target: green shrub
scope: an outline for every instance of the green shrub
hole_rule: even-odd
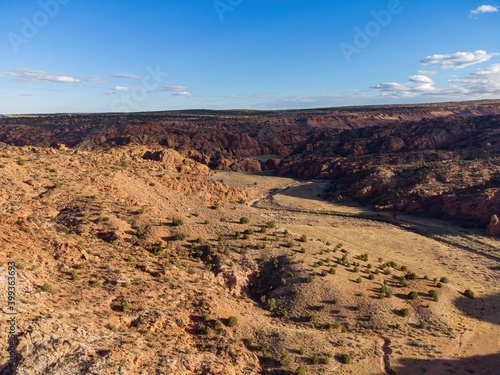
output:
[[[362,278],[357,278],[356,281],[358,283],[362,283]]]
[[[177,218],[173,218],[172,221],[172,225],[177,227],[178,226],[182,226],[184,223],[182,219]]]
[[[314,356],[312,358],[312,362],[315,366],[316,365],[320,364],[320,356],[318,354],[314,354]]]
[[[401,315],[404,317],[410,316],[409,315],[409,309],[405,308],[404,308],[400,310]]]
[[[295,370],[294,375],[306,375],[306,370],[303,364],[302,364]]]
[[[439,282],[435,285],[437,286],[435,287],[442,288],[442,286],[443,286],[441,282]]]
[[[234,327],[238,324],[238,320],[236,316],[230,316],[228,319],[228,326],[230,327]]]
[[[306,235],[302,235],[299,239],[299,241],[303,243],[307,242],[308,239]]]
[[[122,306],[122,311],[125,312],[129,311],[131,307],[130,303],[127,301],[125,301]]]
[[[433,298],[437,297],[437,291],[435,290],[429,290],[429,292],[428,293],[431,298]]]
[[[188,237],[187,236],[185,233],[180,232],[175,235],[175,240],[183,241],[184,240]]]
[[[141,225],[136,231],[136,232],[135,236],[139,238],[143,238],[147,233],[148,232],[150,227],[147,225]]]
[[[475,293],[472,290],[468,289],[464,291],[464,295],[471,299],[475,297]]]
[[[275,228],[276,226],[276,222],[274,221],[269,221],[266,223],[266,227],[270,229]]]
[[[351,358],[350,354],[342,354],[340,357],[342,363],[346,364],[350,364],[352,359]]]
[[[241,217],[239,221],[240,224],[248,224],[249,222],[249,218],[245,217]]]
[[[416,291],[412,291],[408,293],[407,298],[413,300],[418,298],[418,293]]]
[[[55,294],[55,291],[51,284],[46,283],[42,286],[42,290],[45,292],[49,293],[53,295]]]
[[[368,277],[370,281],[371,280],[374,280],[375,278],[374,274],[370,273]]]
[[[449,281],[447,277],[441,277],[440,282],[443,283],[448,283]]]
[[[280,358],[280,360],[279,361],[281,366],[284,367],[288,366],[291,362],[291,358],[286,354],[283,354]]]

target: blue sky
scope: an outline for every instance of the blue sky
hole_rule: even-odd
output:
[[[500,3],[469,0],[373,0],[369,1],[295,0],[159,0],[130,1],[124,0],[1,0],[0,5],[0,113],[103,112],[206,108],[211,109],[245,108],[260,109],[285,109],[391,103],[409,103],[500,98]]]

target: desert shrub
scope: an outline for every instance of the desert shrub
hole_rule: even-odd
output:
[[[464,295],[468,297],[469,298],[474,298],[475,294],[472,290],[468,289],[464,291]]]
[[[308,321],[311,322],[315,322],[316,320],[316,316],[313,314],[309,314],[307,318]]]
[[[234,327],[238,324],[238,320],[236,316],[230,316],[228,319],[228,326],[230,327]]]
[[[437,282],[436,287],[441,288],[443,287],[441,286],[443,286],[441,282]]]
[[[400,314],[404,317],[410,316],[409,315],[409,309],[405,308],[404,308],[400,310]]]
[[[375,278],[374,274],[370,273],[368,277],[370,281],[371,280],[374,280]]]
[[[240,198],[238,201],[239,204],[245,204],[246,202],[247,201],[243,198]]]
[[[267,232],[267,228],[265,227],[261,227],[260,232],[261,233],[265,234]]]
[[[433,298],[437,297],[437,291],[435,290],[429,290],[429,292],[428,293],[431,298]]]
[[[449,281],[447,277],[441,277],[440,280],[441,283],[448,283]]]
[[[409,292],[407,296],[409,300],[410,299],[413,300],[418,298],[418,293],[416,291],[412,291],[410,292]]]
[[[274,221],[269,221],[266,223],[266,227],[270,229],[275,228],[276,226],[276,222]]]
[[[346,364],[350,364],[352,359],[351,358],[350,354],[342,354],[340,357],[342,363]]]
[[[248,229],[246,229],[243,233],[246,235],[252,235],[254,234],[254,230],[250,228]]]
[[[302,364],[295,370],[294,375],[306,375],[306,371],[304,365]]]
[[[182,226],[184,223],[182,219],[178,218],[172,218],[172,225],[175,226]]]
[[[175,238],[175,240],[183,241],[184,240],[188,237],[187,236],[185,233],[179,232],[180,233],[176,233]]]
[[[77,272],[76,271],[72,271],[71,275],[71,279],[74,281],[78,280],[79,278],[79,276]]]
[[[49,293],[53,295],[55,294],[55,291],[51,284],[46,283],[42,286],[42,290],[45,292]]]
[[[418,326],[420,329],[424,329],[428,328],[428,323],[422,320],[423,321],[420,321]]]
[[[313,281],[313,277],[309,276],[308,278],[307,276],[306,283],[311,283]]]
[[[306,235],[302,235],[299,239],[299,241],[303,243],[307,242],[308,239]]]
[[[277,306],[276,305],[276,300],[273,298],[269,298],[266,303],[266,307],[269,311],[273,311],[275,310]]]
[[[207,325],[200,322],[197,326],[197,331],[199,334],[203,334],[208,335],[211,333],[211,328]]]
[[[358,283],[362,283],[362,278],[357,278],[356,281]]]
[[[131,307],[130,303],[127,301],[125,301],[122,306],[122,311],[125,312],[129,311]]]
[[[291,358],[286,354],[283,354],[280,358],[280,360],[279,361],[281,366],[284,367],[288,366],[291,362]]]
[[[144,237],[147,233],[149,229],[149,226],[147,225],[143,225],[138,228],[137,229],[135,235],[136,237],[140,238]]]
[[[245,217],[241,217],[239,221],[240,224],[248,224],[249,222],[249,218]]]
[[[328,272],[331,274],[336,274],[336,272],[335,268],[331,267]]]
[[[305,253],[306,251],[304,247],[301,247],[299,251],[301,253]]]
[[[323,277],[328,275],[328,272],[326,270],[322,270],[324,271],[321,271],[320,275],[323,276]]]
[[[207,218],[204,222],[205,226],[206,225],[210,224],[210,222]]]
[[[314,354],[312,358],[312,362],[315,366],[316,365],[320,364],[320,356],[318,354]]]
[[[407,280],[415,280],[417,279],[417,275],[413,272],[410,272],[408,273],[403,277]]]
[[[358,271],[359,273],[359,269],[357,266],[353,268],[353,272],[357,273]]]

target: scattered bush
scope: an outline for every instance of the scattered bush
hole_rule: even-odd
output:
[[[46,283],[42,286],[42,290],[45,292],[47,292],[53,295],[55,294],[55,291],[51,284]]]
[[[228,319],[228,326],[231,327],[235,327],[238,323],[237,317],[233,316],[230,316]]]
[[[464,291],[464,295],[471,299],[474,298],[475,294],[472,290],[468,289]]]
[[[409,309],[405,308],[404,308],[400,310],[400,314],[404,317],[410,316],[409,315]]]
[[[302,235],[299,239],[299,241],[303,243],[307,242],[308,239],[306,235]]]
[[[249,222],[249,218],[245,217],[241,217],[239,221],[240,224],[248,224]]]
[[[350,354],[342,354],[340,357],[342,363],[346,364],[350,364],[352,359],[351,358]]]
[[[441,277],[440,280],[441,283],[448,283],[449,281],[447,277]]]
[[[280,361],[279,361],[281,366],[284,367],[288,366],[291,362],[291,358],[286,354],[284,354],[280,357]]]
[[[178,226],[182,226],[184,223],[182,219],[177,218],[173,218],[172,221],[172,225],[177,227]]]
[[[409,292],[407,296],[408,298],[409,299],[414,300],[418,298],[418,293],[416,291],[412,291],[410,292]]]
[[[306,371],[304,365],[301,364],[296,370],[295,369],[294,375],[306,375]]]
[[[266,227],[270,229],[275,228],[276,226],[276,222],[274,221],[269,221],[266,223]]]
[[[184,240],[188,237],[187,236],[185,233],[180,232],[175,235],[175,240],[183,241]]]

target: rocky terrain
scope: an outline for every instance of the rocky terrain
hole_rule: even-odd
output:
[[[154,146],[157,153],[143,156],[152,160],[160,158],[164,149],[173,149],[185,157],[215,170],[254,172],[270,171],[280,176],[289,176],[304,179],[326,179],[335,181],[326,197],[333,199],[352,198],[383,211],[405,212],[440,218],[448,218],[463,226],[484,228],[489,235],[499,235],[500,229],[494,216],[500,213],[500,194],[498,190],[500,178],[500,101],[480,101],[473,102],[399,106],[359,107],[295,111],[187,111],[120,114],[25,116],[12,116],[0,120],[0,141],[17,146],[57,147],[61,145],[82,150],[106,150],[117,146],[132,145]]]
[[[298,111],[278,113],[190,111],[140,114],[12,116],[0,120],[0,342],[0,373],[5,374],[386,374],[496,374],[500,360],[500,297],[498,240],[499,214],[499,101],[435,105]]]

